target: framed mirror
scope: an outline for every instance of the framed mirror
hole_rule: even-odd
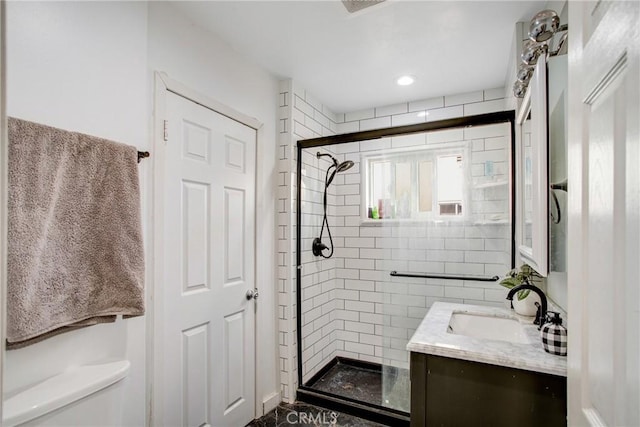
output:
[[[543,276],[547,277],[548,269],[548,185],[547,100],[546,73],[546,61],[541,57],[537,64],[521,106],[518,112],[517,125],[518,140],[516,146],[516,178],[518,195],[518,217],[516,223],[516,228],[518,235],[518,252],[523,262],[528,264]]]

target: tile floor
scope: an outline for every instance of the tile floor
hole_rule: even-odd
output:
[[[340,427],[384,427],[383,425],[370,421],[316,406],[304,403],[297,402],[293,404],[282,403],[272,411],[259,419],[255,420],[245,427],[279,427],[288,426],[311,427],[323,426]]]

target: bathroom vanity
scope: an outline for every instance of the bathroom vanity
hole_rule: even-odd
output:
[[[435,302],[406,347],[411,353],[411,426],[533,426],[566,426],[566,358],[549,354],[544,351],[537,326],[531,324],[531,318],[522,318],[506,308],[500,308]]]

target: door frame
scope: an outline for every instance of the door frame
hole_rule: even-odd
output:
[[[6,39],[5,2],[0,2],[0,342],[4,344],[6,333],[6,309],[7,273],[7,253],[8,239],[7,235],[8,223],[8,140],[6,110],[6,82],[5,78],[6,68],[6,50],[5,43]],[[3,347],[0,351],[0,396],[2,396],[3,384],[3,362],[6,349]],[[3,406],[0,402],[0,425],[2,422],[2,412]]]
[[[147,426],[163,426],[162,413],[154,408],[161,408],[164,389],[163,378],[164,366],[162,333],[164,325],[163,317],[158,315],[163,303],[161,290],[164,283],[163,271],[164,261],[164,180],[165,150],[161,148],[164,143],[167,96],[169,92],[173,93],[251,128],[256,131],[256,181],[260,175],[261,169],[260,153],[264,148],[264,125],[258,120],[204,95],[169,77],[166,73],[155,71],[154,76],[154,92],[152,142],[151,157],[145,161],[151,160],[152,168],[151,190],[152,198],[152,218],[150,244],[146,255],[149,261],[146,276],[147,287],[146,346],[146,381]],[[259,348],[257,339],[263,331],[257,314],[254,321],[255,337],[255,347],[254,364],[256,372],[254,390],[255,395],[254,416],[261,416],[263,411],[260,386],[261,382],[257,375],[260,371],[257,366]],[[264,232],[263,227],[256,221],[260,195],[256,190],[256,213],[254,217],[255,235],[253,245],[255,253],[255,287],[260,288],[257,279],[260,275],[262,260],[257,250],[257,237]],[[257,187],[257,181],[253,184]]]

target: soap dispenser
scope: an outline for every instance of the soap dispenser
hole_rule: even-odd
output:
[[[561,356],[567,356],[567,329],[562,324],[562,320],[559,312],[547,311],[546,323],[541,327],[541,335],[543,346],[546,352]]]

